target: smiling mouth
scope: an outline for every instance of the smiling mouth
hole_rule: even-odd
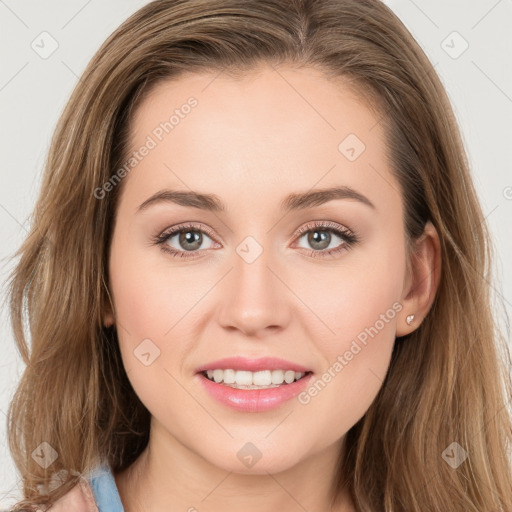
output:
[[[224,369],[216,369],[214,370],[208,370],[200,372],[204,377],[213,382],[236,389],[266,389],[280,387],[280,386],[292,384],[312,373],[311,371],[303,372],[296,372],[292,370],[265,370],[253,372],[244,370]]]

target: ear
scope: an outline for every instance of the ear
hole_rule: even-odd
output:
[[[108,328],[115,324],[115,316],[113,310],[113,303],[111,294],[109,290],[109,287],[106,282],[104,276],[102,276],[102,281],[103,287],[105,294],[105,304],[103,314],[103,323],[104,327]]]
[[[396,336],[400,337],[408,334],[417,328],[430,310],[438,288],[441,272],[441,255],[439,237],[437,231],[429,220],[425,226],[423,234],[413,242],[413,248],[409,257],[407,273],[404,282],[403,294],[400,301],[403,307],[397,326]],[[414,314],[414,319],[408,324],[406,318]]]
[[[110,306],[108,306],[106,311],[103,317],[103,323],[105,327],[110,327],[115,324],[114,323],[114,316],[112,312],[112,310]]]
[[[115,319],[113,311],[111,294],[106,286],[105,286],[107,297],[105,302],[105,306],[103,316],[103,322],[104,326],[108,328],[115,324]]]

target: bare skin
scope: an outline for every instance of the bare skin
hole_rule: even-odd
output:
[[[429,222],[408,271],[402,194],[387,162],[384,135],[377,116],[345,85],[326,80],[318,70],[264,67],[241,80],[214,74],[191,74],[160,84],[134,113],[131,151],[141,147],[161,122],[193,96],[198,104],[126,175],[110,252],[110,288],[116,313],[106,312],[105,325],[116,323],[123,361],[135,391],[153,416],[149,446],[130,468],[114,476],[126,511],[266,511],[351,512],[356,510],[345,489],[340,489],[340,501],[330,510],[329,489],[347,431],[365,414],[381,387],[388,367],[395,339],[416,329],[430,309],[439,280],[439,239]],[[331,381],[308,401],[295,398],[266,412],[239,412],[216,401],[203,389],[196,371],[202,364],[233,355],[251,357],[277,356],[310,368],[316,380],[331,369]],[[225,210],[215,212],[165,201],[155,202],[138,212],[138,207],[162,188],[216,195],[225,205]],[[285,213],[280,203],[290,194],[344,186],[354,189],[374,206],[354,198],[340,198]],[[203,240],[194,250],[178,232],[162,244],[153,243],[156,236],[191,221]],[[145,338],[161,351],[151,364],[145,366],[133,353]],[[355,134],[365,147],[352,162],[338,147],[349,134]],[[264,251],[249,264],[236,249],[250,235]],[[236,453],[250,441],[262,455],[251,468],[242,464]],[[376,331],[356,353],[353,342],[373,325]],[[354,233],[359,240],[351,244],[331,227]],[[332,370],[339,355],[345,359],[341,370]],[[174,258],[164,247],[188,255]],[[410,326],[405,318],[412,313],[416,316]]]

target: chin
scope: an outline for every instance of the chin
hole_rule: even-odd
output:
[[[220,451],[218,449],[213,452],[213,457],[205,457],[210,462],[223,470],[238,474],[265,475],[269,473],[273,474],[285,471],[299,464],[306,457],[306,453],[302,458],[298,453],[297,446],[284,446],[284,444],[277,445],[266,440],[256,441],[249,441],[231,440],[230,446]]]

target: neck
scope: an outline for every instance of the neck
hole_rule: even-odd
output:
[[[223,470],[180,443],[157,422],[153,421],[148,446],[135,462],[127,469],[114,475],[125,512],[137,512],[179,510],[190,512],[204,512],[221,510],[228,512],[243,510],[249,512],[292,510],[306,510],[310,512],[353,512],[354,506],[346,491],[340,492],[335,507],[331,507],[331,486],[342,441],[286,470],[272,474],[266,471],[262,474],[246,474]]]

